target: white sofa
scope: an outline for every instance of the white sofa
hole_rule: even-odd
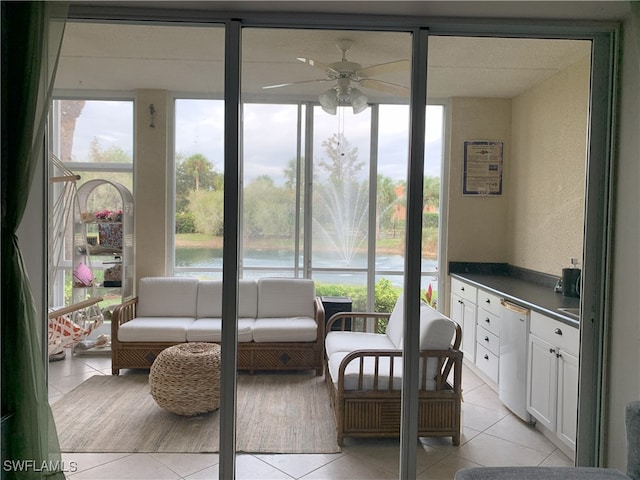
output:
[[[337,313],[327,322],[325,343],[326,381],[329,389],[336,418],[338,442],[341,446],[345,437],[377,437],[398,436],[400,432],[400,418],[403,363],[402,357],[404,322],[403,296],[400,296],[391,314],[364,312]],[[420,305],[420,358],[415,360],[419,362],[419,407],[418,436],[451,436],[454,445],[459,445],[460,439],[462,352],[458,350],[461,339],[461,329],[459,325],[442,314],[425,304]],[[352,317],[352,325],[364,326],[364,321],[358,322],[354,320],[371,318],[378,321],[382,318],[389,319],[385,333],[370,333],[362,331],[332,331],[332,326],[344,324],[340,319]]]
[[[112,371],[116,376],[121,368],[149,368],[160,351],[174,344],[197,341],[220,342],[222,330],[222,281],[202,281],[187,277],[146,277],[139,281],[137,296],[116,307],[112,319]],[[313,280],[285,278],[264,278],[259,280],[240,280],[238,292],[238,370],[301,370],[314,369],[317,375],[322,375],[322,348],[324,336],[324,309],[316,294]]]

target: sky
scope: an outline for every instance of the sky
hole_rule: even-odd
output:
[[[245,183],[261,175],[268,175],[278,183],[283,180],[282,172],[289,160],[296,157],[297,147],[297,105],[287,105],[245,104],[243,115],[244,141],[243,151]],[[223,138],[224,116],[222,100],[178,100],[176,107],[176,151],[186,157],[200,152],[220,171],[223,167]],[[114,144],[133,156],[133,108],[131,102],[98,101],[88,101],[85,106],[76,124],[73,152],[75,159],[81,161],[87,158],[91,141],[96,137],[104,150]],[[401,105],[384,105],[380,107],[379,118],[378,172],[395,180],[406,180],[408,148],[408,107]],[[315,157],[325,158],[322,142],[337,132],[342,132],[350,145],[357,147],[360,160],[368,161],[370,148],[370,108],[355,116],[348,108],[340,110],[337,115],[330,115],[317,108],[314,113],[315,135],[313,146]],[[441,167],[443,107],[435,106],[427,109],[427,121],[425,157],[425,175],[440,176]]]

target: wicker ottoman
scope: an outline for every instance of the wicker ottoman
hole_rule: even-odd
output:
[[[220,389],[220,346],[212,343],[195,342],[175,345],[164,350],[158,355],[151,367],[149,377],[150,393],[159,406],[173,413],[186,416],[191,416],[219,409]]]

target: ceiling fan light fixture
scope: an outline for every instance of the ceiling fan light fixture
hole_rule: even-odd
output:
[[[319,102],[323,110],[327,113],[333,115],[337,115],[337,107],[339,102],[338,97],[336,90],[332,88],[323,93],[319,97]]]
[[[366,95],[365,95],[359,90],[355,88],[352,88],[349,93],[350,97],[350,101],[355,115],[362,112],[368,107],[368,99]]]

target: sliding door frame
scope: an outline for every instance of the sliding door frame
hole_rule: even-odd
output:
[[[144,7],[70,5],[69,19],[104,21],[209,24],[226,24],[227,73],[225,77],[226,123],[239,131],[225,133],[225,142],[236,142],[232,147],[225,146],[225,218],[234,228],[225,228],[225,243],[223,277],[225,287],[224,316],[237,322],[238,238],[238,218],[233,219],[232,210],[238,207],[238,194],[240,138],[240,62],[241,30],[245,27],[274,28],[348,29],[407,32],[414,35],[414,53],[426,48],[426,28],[430,35],[441,35],[571,39],[592,40],[593,46],[586,190],[586,207],[584,247],[582,312],[585,316],[581,330],[579,412],[576,463],[585,466],[602,465],[606,382],[605,367],[610,305],[609,291],[610,229],[612,214],[612,180],[617,59],[618,25],[609,23],[476,19],[470,20],[391,16],[263,13],[225,12],[167,9]],[[235,364],[237,360],[235,328],[224,329],[222,338],[223,364],[221,414],[220,478],[235,478],[235,416],[226,412],[235,412]],[[410,437],[417,401],[413,380],[402,387],[412,395],[403,395],[401,466],[401,478],[415,478],[416,449],[411,447]],[[418,255],[415,251],[421,240],[414,201],[408,207],[408,224],[406,263]],[[408,180],[420,172],[422,165],[416,165],[423,145],[418,145],[420,136],[410,134],[410,158]],[[408,265],[405,271],[405,290],[416,293],[420,285],[420,271]],[[412,128],[425,128],[413,111],[422,100],[413,94],[413,90],[426,90],[426,85],[412,84]],[[411,358],[418,348],[414,341],[405,344],[405,358]],[[405,338],[418,338],[418,323],[406,326],[409,333]],[[407,302],[405,313],[412,314],[420,307],[417,302]],[[426,83],[426,75],[412,76],[412,80]],[[426,65],[413,65],[413,74],[421,67],[426,70]],[[417,199],[416,184],[411,198]],[[414,57],[424,61],[421,54]],[[414,368],[409,362],[405,367]]]

